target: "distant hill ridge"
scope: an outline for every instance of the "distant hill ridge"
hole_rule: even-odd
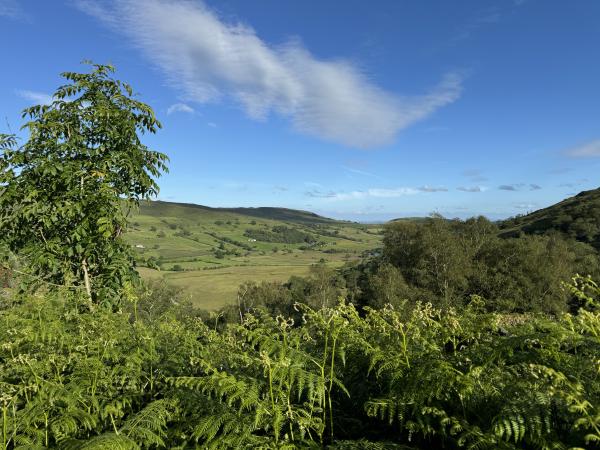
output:
[[[324,217],[308,211],[276,207],[258,207],[216,208],[190,203],[183,203],[160,201],[142,202],[140,212],[145,215],[158,216],[177,216],[185,213],[185,209],[198,212],[196,211],[201,210],[207,213],[218,214],[225,217],[228,214],[239,215],[263,219],[308,224],[316,224],[349,223],[346,221],[340,221],[333,219]]]
[[[600,188],[592,190],[583,191],[552,206],[538,210],[526,215],[505,220],[499,223],[503,236],[515,236],[520,233],[533,234],[546,234],[550,232],[557,231],[583,242],[590,244],[600,251]]]

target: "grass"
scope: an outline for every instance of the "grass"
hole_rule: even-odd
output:
[[[145,278],[160,278],[171,284],[184,288],[192,300],[197,306],[207,309],[216,309],[227,303],[235,301],[239,284],[248,281],[285,281],[294,275],[306,275],[312,264],[323,262],[331,267],[339,267],[348,262],[358,260],[364,252],[371,251],[381,246],[380,225],[365,225],[328,219],[303,211],[275,208],[252,208],[218,209],[194,205],[165,202],[150,202],[142,205],[139,212],[130,217],[131,226],[126,236],[130,244],[134,247],[141,275]],[[318,244],[312,245],[305,242],[292,244],[253,241],[243,234],[249,229],[271,230],[276,225],[293,227],[311,236]]]
[[[183,288],[190,299],[196,306],[209,310],[217,309],[224,305],[235,301],[239,285],[248,281],[286,281],[292,275],[302,276],[307,275],[309,266],[304,265],[296,266],[281,265],[281,266],[235,266],[212,270],[198,270],[179,272],[160,272],[153,269],[141,268],[139,273],[145,278],[162,278],[172,285]]]

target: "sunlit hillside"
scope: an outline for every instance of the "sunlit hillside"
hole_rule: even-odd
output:
[[[275,208],[256,208],[224,209],[165,202],[142,203],[139,213],[131,217],[127,239],[134,249],[140,272],[144,278],[165,278],[170,284],[185,288],[196,306],[212,309],[233,301],[239,285],[245,281],[285,281],[292,275],[306,275],[311,265],[322,262],[330,267],[339,267],[344,264],[358,261],[364,255],[374,251],[381,246],[381,225],[365,225],[328,219],[303,211]]]

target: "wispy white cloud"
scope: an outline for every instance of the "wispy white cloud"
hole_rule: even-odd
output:
[[[19,20],[23,20],[27,21],[31,19],[29,17],[25,12],[16,0],[0,0],[0,17],[5,17],[10,19]]]
[[[362,148],[380,146],[390,143],[399,131],[433,114],[436,110],[457,100],[461,94],[462,76],[456,73],[446,74],[438,85],[425,94],[411,97],[401,97],[376,85],[352,63],[342,60],[322,60],[313,55],[297,40],[276,46],[264,42],[250,26],[240,23],[227,22],[202,3],[179,0],[109,0],[102,3],[91,0],[75,0],[80,9],[129,37],[151,61],[163,70],[171,84],[180,90],[188,100],[203,103],[230,97],[240,104],[251,118],[263,120],[273,113],[287,117],[297,131],[348,146]]]
[[[327,199],[337,201],[373,198],[396,198],[424,193],[447,192],[448,188],[442,187],[421,186],[417,188],[409,187],[387,188],[371,188],[363,190],[343,191],[323,190],[321,185],[316,186],[308,186],[313,188],[305,192],[307,197]]]
[[[525,185],[524,183],[516,183],[518,184],[505,185],[501,185],[497,188],[500,190],[509,191],[517,191],[522,189]]]
[[[366,196],[370,197],[383,198],[393,198],[416,194],[420,191],[417,189],[407,187],[399,187],[401,188],[389,189],[368,189],[366,192]],[[362,192],[358,191],[359,195]]]
[[[306,192],[305,195],[309,197],[327,199],[335,201],[353,200],[371,198],[394,198],[417,194],[419,193],[419,189],[405,187],[391,189],[373,188],[364,190],[346,191],[337,192],[333,191],[322,191],[315,189]]]
[[[418,190],[422,192],[428,192],[432,193],[437,192],[447,192],[448,190],[447,188],[443,187],[436,187],[425,185],[426,186],[419,187]]]
[[[600,157],[600,139],[598,139],[569,149],[565,152],[567,156],[575,158]]]
[[[27,90],[19,90],[15,90],[15,94],[24,99],[34,104],[42,104],[46,105],[52,103],[53,100],[51,95],[44,93],[35,91]]]
[[[477,193],[483,192],[487,190],[487,188],[482,186],[470,186],[468,187],[462,186],[457,188],[457,190],[464,192]]]
[[[167,109],[167,115],[170,115],[174,113],[181,112],[191,114],[193,114],[195,111],[192,107],[184,103],[176,103],[172,105]]]

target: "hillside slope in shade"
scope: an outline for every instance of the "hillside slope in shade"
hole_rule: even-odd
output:
[[[531,213],[527,215],[508,219],[500,223],[503,236],[515,236],[520,233],[533,234],[545,234],[553,232],[559,232],[591,245],[600,251],[600,188],[592,190],[585,191],[549,207]]]

